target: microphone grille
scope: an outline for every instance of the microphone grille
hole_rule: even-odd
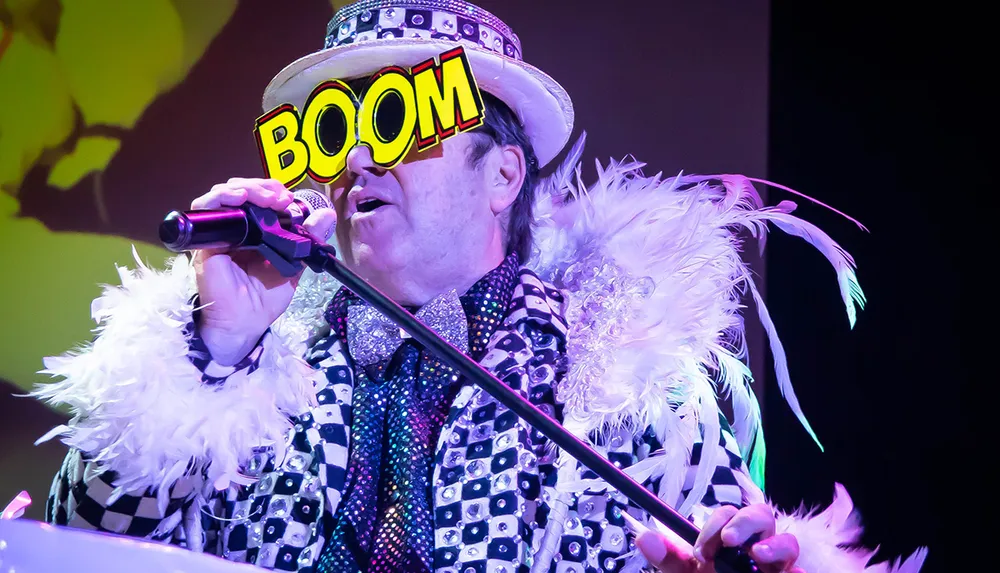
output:
[[[294,192],[294,198],[310,206],[310,211],[313,212],[319,209],[328,209],[333,207],[331,202],[324,194],[312,189],[304,188],[306,189],[300,189]]]

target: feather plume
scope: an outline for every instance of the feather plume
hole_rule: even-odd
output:
[[[659,495],[671,504],[679,500],[681,484],[674,481],[690,455],[695,423],[702,428],[702,458],[688,495],[674,507],[700,524],[707,517],[698,504],[708,485],[710,469],[725,459],[719,441],[720,421],[716,397],[728,398],[733,406],[733,430],[751,476],[736,475],[750,503],[766,502],[763,489],[766,447],[746,352],[742,299],[750,292],[771,344],[778,385],[789,406],[822,450],[822,446],[802,411],[791,384],[783,345],[747,264],[742,260],[738,231],[747,230],[763,249],[770,224],[785,232],[803,238],[819,250],[835,268],[850,321],[854,325],[854,304],[863,309],[865,299],[854,272],[854,259],[816,226],[791,215],[796,205],[788,200],[767,208],[749,178],[737,175],[643,176],[643,163],[628,158],[597,166],[597,182],[589,187],[566,176],[548,180],[536,201],[536,245],[528,267],[567,293],[569,369],[556,394],[564,404],[565,425],[580,437],[598,434],[601,443],[616,432],[652,429],[665,446],[624,471],[640,482],[662,477]],[[862,571],[873,573],[916,573],[927,555],[922,547],[903,562],[867,565],[874,552],[853,545],[860,539],[860,524],[846,491],[838,484],[833,504],[822,513],[779,514],[779,531],[794,532],[803,548],[797,565],[815,573]],[[609,487],[600,480],[559,481],[559,492],[605,492]],[[627,566],[638,568],[646,562],[636,554]],[[567,174],[572,168],[564,163],[557,172]]]
[[[890,563],[870,563],[876,551],[859,546],[862,534],[861,518],[845,488],[838,482],[831,504],[822,511],[801,507],[790,514],[776,509],[777,522],[776,533],[790,533],[795,536],[800,548],[800,556],[795,565],[811,573],[834,573],[862,571],[866,573],[915,573],[920,570],[927,555],[927,548],[918,548],[906,561],[895,560]]]
[[[782,395],[797,418],[822,451],[824,449],[820,441],[803,413],[791,383],[785,351],[766,306],[756,286],[751,281],[749,284],[751,293],[756,304],[761,322],[767,334],[770,344],[775,366],[776,381]]]
[[[819,250],[830,262],[835,268],[842,298],[845,304],[851,329],[855,326],[856,320],[855,302],[862,310],[866,302],[866,298],[858,282],[855,271],[856,266],[853,257],[816,226],[791,215],[787,212],[775,210],[766,215],[767,219],[788,234],[802,238]]]
[[[657,419],[650,413],[676,410],[687,403],[689,414],[711,432],[717,417],[716,395],[731,401],[734,410],[733,431],[758,485],[762,485],[766,450],[760,420],[760,407],[752,388],[752,377],[746,362],[742,300],[749,290],[771,341],[779,388],[808,433],[822,446],[801,410],[790,381],[783,346],[742,255],[738,230],[745,229],[763,246],[770,224],[809,241],[826,255],[837,270],[850,318],[856,301],[861,307],[865,299],[854,275],[854,260],[816,227],[791,215],[788,202],[766,208],[750,179],[737,175],[644,176],[642,163],[631,157],[597,166],[597,182],[588,187],[580,181],[579,169],[571,164],[582,152],[577,145],[539,192],[536,207],[536,244],[529,267],[568,294],[567,317],[571,326],[567,349],[570,361],[567,378],[560,386],[559,397],[584,436],[594,432],[608,434],[624,429],[640,431]],[[699,475],[694,489],[708,479]]]
[[[70,406],[73,416],[69,423],[47,433],[39,442],[60,436],[65,444],[90,455],[92,472],[115,471],[118,475],[111,501],[125,493],[155,488],[162,511],[169,498],[170,488],[183,477],[203,478],[206,487],[239,479],[239,470],[255,447],[283,442],[291,426],[288,416],[298,414],[314,402],[312,368],[300,358],[302,344],[286,337],[284,323],[280,319],[265,338],[258,369],[252,373],[241,371],[229,377],[221,388],[202,384],[200,373],[188,358],[189,335],[184,328],[192,318],[193,269],[184,257],[177,257],[163,272],[146,267],[133,251],[138,266],[134,271],[120,267],[121,287],[106,286],[103,293],[91,306],[98,336],[93,342],[61,356],[45,358],[43,372],[62,379],[39,387],[31,395],[50,403]]]
[[[586,139],[586,132],[584,131],[570,149],[565,159],[560,165],[556,167],[552,174],[542,180],[540,184],[543,188],[554,189],[565,189],[571,184],[577,173],[580,160],[581,159]]]
[[[853,222],[862,230],[867,232],[868,230],[860,221],[827,204],[784,185],[762,179],[749,177],[745,177],[745,179],[779,189],[804,198],[827,209],[832,211]]]
[[[766,450],[764,445],[760,406],[751,386],[752,382],[752,373],[742,359],[747,353],[744,343],[737,354],[728,354],[720,349],[716,352],[719,362],[719,377],[722,382],[720,395],[724,399],[729,398],[732,404],[734,433],[741,451],[746,455],[753,453],[749,458],[749,468],[755,482],[764,489],[764,471],[766,460]]]

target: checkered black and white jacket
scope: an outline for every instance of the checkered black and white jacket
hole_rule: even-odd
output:
[[[700,527],[714,507],[766,502],[747,467],[759,438],[759,412],[744,362],[741,295],[756,288],[739,254],[738,227],[762,232],[770,218],[781,218],[782,229],[803,223],[782,210],[765,209],[746,180],[698,178],[644,178],[635,164],[615,164],[599,173],[599,184],[583,193],[560,183],[561,193],[542,193],[537,208],[536,254],[521,272],[506,322],[493,335],[481,364]],[[352,381],[350,362],[334,338],[317,334],[316,323],[332,290],[300,288],[292,309],[274,325],[247,363],[223,372],[198,367],[188,358],[194,279],[189,263],[180,257],[166,270],[121,270],[122,287],[110,288],[92,305],[100,336],[84,350],[46,361],[47,371],[63,378],[35,394],[79,413],[68,426],[53,430],[71,449],[53,485],[47,513],[51,522],[168,542],[272,570],[311,572],[328,533],[324,519],[338,511],[348,461]],[[637,571],[648,565],[633,543],[623,512],[655,527],[647,516],[481,390],[467,384],[454,400],[436,452],[433,480],[436,570],[444,572],[572,572]],[[920,551],[898,568],[867,564],[873,551],[842,548],[859,542],[861,531],[846,493],[839,485],[833,504],[820,514],[777,512],[779,532],[795,533],[802,552],[797,565],[813,573],[853,571],[917,571],[924,557]],[[718,391],[730,395],[736,415],[731,428],[716,402]]]
[[[630,510],[626,499],[612,493],[564,493],[559,479],[588,480],[596,477],[583,467],[560,475],[556,450],[537,432],[481,389],[466,384],[458,394],[440,438],[433,477],[436,538],[435,564],[438,571],[527,571],[538,558],[552,563],[551,571],[620,571],[634,552],[621,512]],[[54,482],[46,518],[53,523],[120,533],[192,545],[191,532],[201,529],[198,544],[203,550],[234,561],[254,563],[267,569],[310,572],[324,543],[323,515],[334,515],[342,495],[348,455],[353,373],[348,358],[332,335],[319,340],[308,354],[308,362],[323,373],[315,387],[315,405],[292,419],[283,456],[266,455],[255,461],[262,470],[251,485],[233,485],[205,500],[199,527],[185,527],[183,515],[197,505],[191,488],[175,488],[164,511],[157,505],[155,492],[129,492],[108,505],[116,475],[110,471],[85,479],[89,464],[79,450],[71,451]],[[561,293],[524,268],[504,327],[493,336],[482,365],[549,415],[556,416],[560,408],[554,394],[565,371],[561,365],[567,330]],[[735,475],[747,471],[734,440],[728,431],[720,443],[728,454],[711,470],[711,484],[698,504],[707,509],[726,503],[741,506],[748,500]],[[652,430],[636,435],[622,429],[594,445],[619,467],[627,468],[661,448]],[[697,443],[684,469],[692,481],[697,472],[702,444]],[[655,490],[659,479],[645,483]]]

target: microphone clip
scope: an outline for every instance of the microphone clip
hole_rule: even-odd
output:
[[[301,225],[294,225],[294,232],[282,227],[278,215],[275,211],[263,208],[249,203],[245,208],[248,220],[253,228],[260,233],[255,249],[268,260],[281,275],[287,278],[294,276],[303,270],[304,264],[303,259],[309,256],[316,241],[311,236]]]

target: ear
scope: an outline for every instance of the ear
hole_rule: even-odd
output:
[[[489,179],[488,183],[491,210],[495,216],[499,216],[513,203],[521,189],[526,175],[526,162],[522,149],[515,145],[505,145],[493,149],[487,161]]]

